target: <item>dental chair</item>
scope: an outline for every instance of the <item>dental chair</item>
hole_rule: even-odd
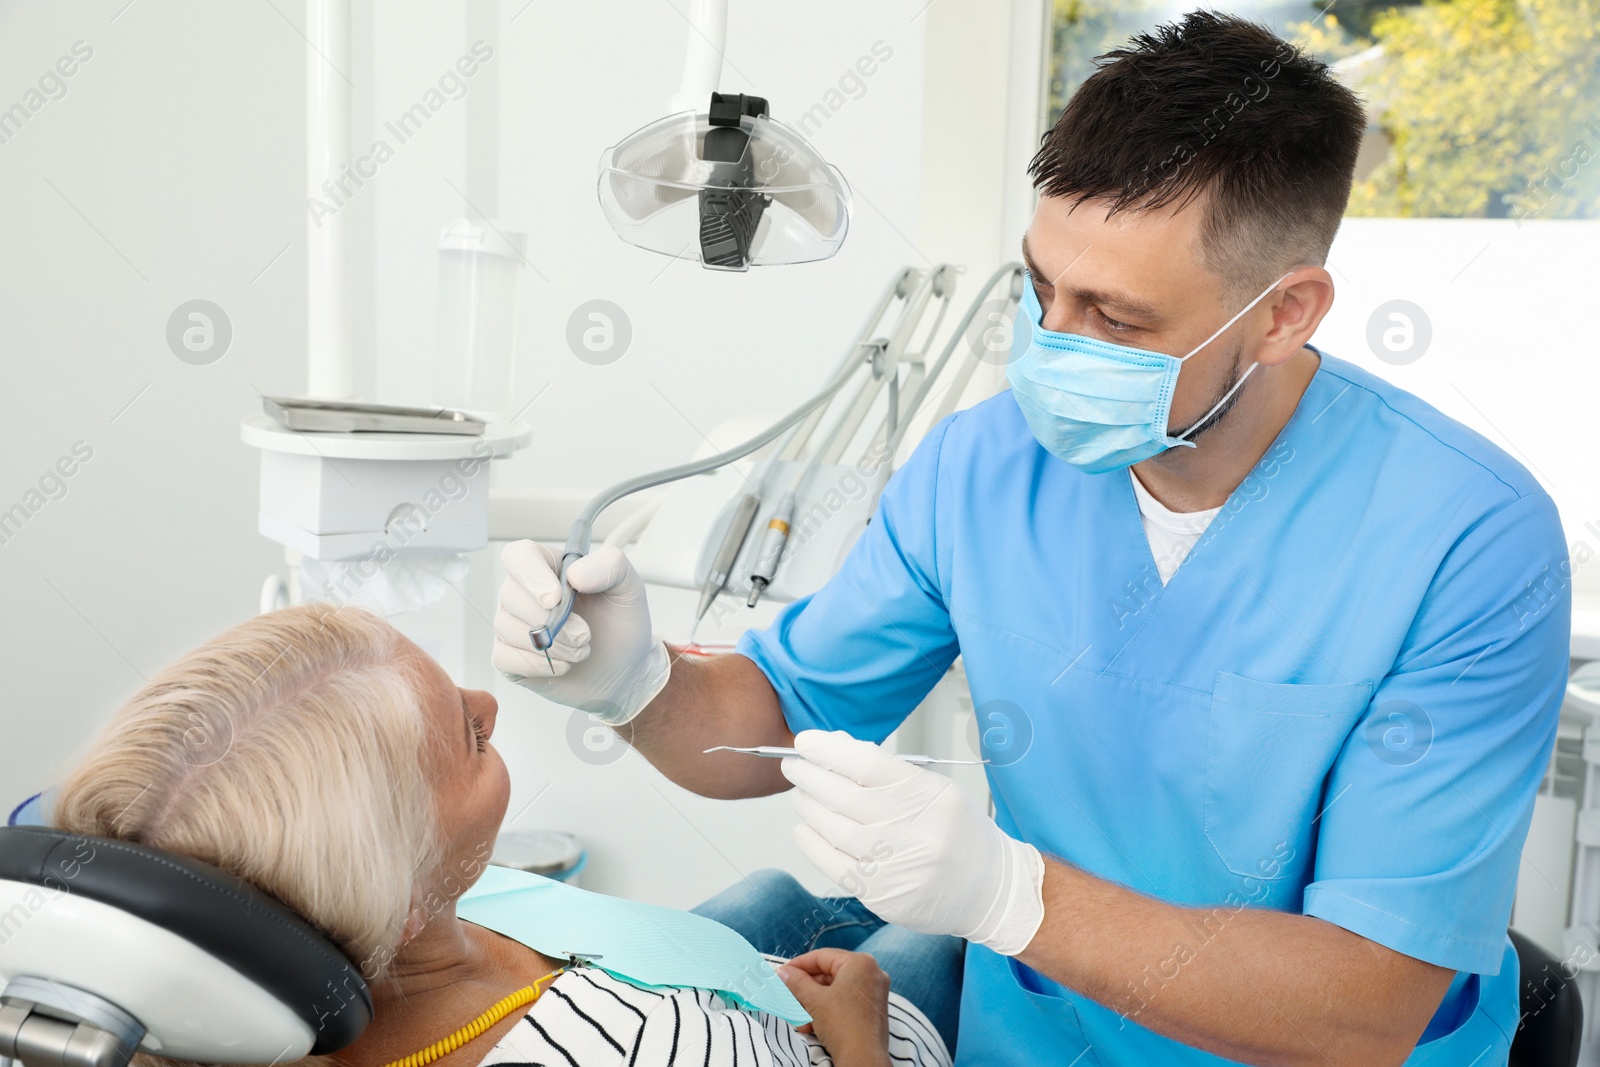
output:
[[[1510,1049],[1509,1067],[1576,1067],[1583,1033],[1583,1006],[1573,971],[1569,966],[1513,928],[1508,934],[1519,959],[1520,985],[1520,1020]]]
[[[0,827],[0,1067],[15,1059],[28,1067],[123,1067],[135,1050],[202,1063],[273,1063],[336,1051],[354,1042],[373,1017],[370,993],[359,971],[340,950],[301,918],[245,881],[205,864],[135,844],[73,834],[41,826]]]

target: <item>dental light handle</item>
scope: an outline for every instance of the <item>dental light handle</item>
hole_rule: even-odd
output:
[[[747,456],[769,443],[832,399],[849,381],[873,351],[869,345],[859,342],[846,356],[833,378],[824,388],[786,416],[754,437],[729,450],[706,458],[630,479],[603,490],[592,499],[569,529],[558,576],[562,591],[559,603],[543,625],[529,631],[531,644],[537,651],[548,651],[572,614],[575,593],[567,577],[570,563],[588,554],[592,545],[593,527],[598,515],[607,507],[626,496],[685,478],[708,473]]]

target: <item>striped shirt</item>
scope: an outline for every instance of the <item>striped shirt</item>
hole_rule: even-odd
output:
[[[770,1014],[742,1008],[719,994],[701,989],[643,989],[590,966],[564,972],[550,984],[521,1019],[481,1062],[481,1066],[610,1067],[831,1067],[832,1060],[816,1036],[798,1033],[788,1022]],[[952,1061],[939,1034],[920,1010],[898,993],[889,993],[889,1055],[895,1067],[950,1067]]]

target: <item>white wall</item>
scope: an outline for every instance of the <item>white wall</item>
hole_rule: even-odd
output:
[[[147,676],[180,652],[255,611],[260,580],[280,553],[255,533],[256,458],[237,441],[237,419],[260,406],[256,392],[297,391],[304,384],[302,37],[270,6],[156,2],[78,4],[0,3],[0,109],[20,101],[40,76],[81,39],[94,53],[68,81],[66,96],[46,103],[0,149],[0,230],[7,236],[0,269],[0,394],[7,402],[0,435],[0,509],[25,501],[48,468],[81,439],[94,455],[0,550],[0,664],[0,797],[21,799],[47,783],[67,753]],[[199,297],[225,308],[235,331],[229,352],[216,364],[195,367],[177,360],[165,342],[166,321],[178,304]]]

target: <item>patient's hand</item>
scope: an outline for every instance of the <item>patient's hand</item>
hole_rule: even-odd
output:
[[[800,1030],[815,1032],[837,1067],[885,1067],[889,1064],[887,1008],[890,978],[869,954],[823,947],[796,957],[778,968],[778,974],[814,1021]]]

